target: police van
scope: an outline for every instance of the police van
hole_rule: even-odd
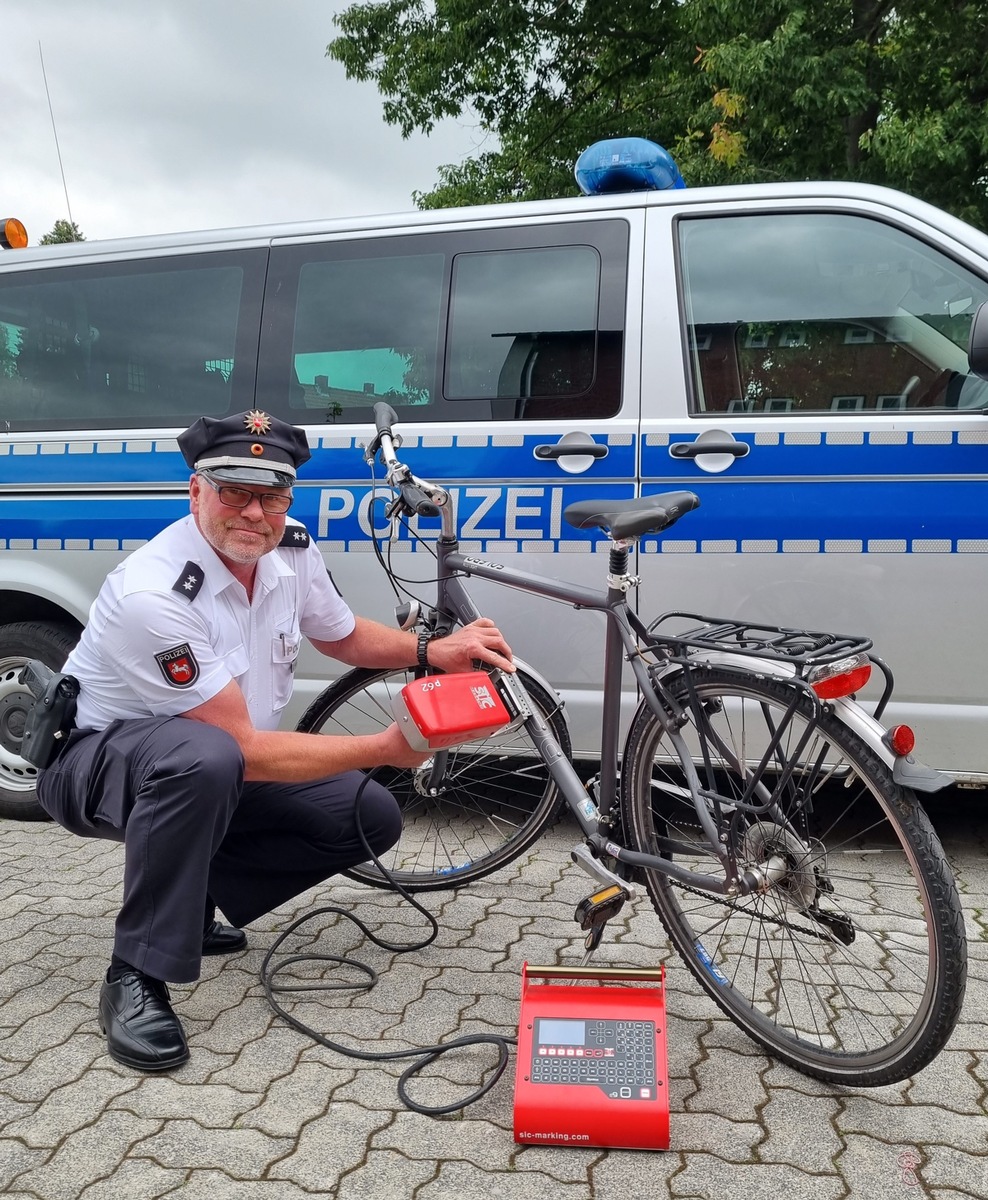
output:
[[[188,475],[175,436],[196,418],[256,408],[305,427],[313,454],[301,475],[293,511],[319,543],[334,578],[356,611],[388,622],[395,601],[371,549],[388,526],[359,448],[369,435],[373,402],[384,398],[398,412],[406,457],[419,475],[451,483],[458,502],[464,545],[478,555],[599,587],[599,536],[570,529],[560,515],[571,501],[691,488],[702,505],[667,536],[638,546],[639,605],[644,615],[675,609],[870,635],[895,674],[896,692],[886,719],[915,727],[923,760],[970,784],[988,783],[988,640],[983,621],[988,580],[988,387],[970,372],[966,351],[973,314],[988,297],[988,237],[940,211],[892,190],[845,183],[785,183],[706,190],[610,182],[571,199],[0,251],[0,815],[36,817],[32,770],[18,754],[25,702],[18,667],[30,656],[58,665],[78,635],[104,576],[124,556],[188,510]],[[499,591],[490,608],[518,655],[536,665],[565,699],[578,752],[593,755],[600,679],[600,618]],[[404,535],[392,545],[410,580],[428,581],[435,526],[420,521],[421,542]],[[325,683],[334,665],[309,650],[300,660],[290,722]]]

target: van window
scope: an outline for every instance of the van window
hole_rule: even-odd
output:
[[[445,394],[454,399],[474,399],[490,397],[535,398],[555,396],[575,396],[588,391],[594,381],[599,281],[599,254],[590,246],[574,246],[498,253],[460,254],[454,260]]]
[[[332,418],[341,415],[345,409],[382,399],[394,405],[429,405],[435,399],[433,387],[445,261],[442,253],[350,259],[306,263],[301,268],[293,343],[294,374],[299,388],[291,406],[322,410]]]
[[[267,407],[293,421],[367,422],[374,401],[383,399],[398,409],[402,421],[514,420],[608,416],[620,410],[628,231],[623,221],[596,221],[557,226],[506,227],[276,246],[272,251],[262,338],[260,386]]]
[[[0,273],[0,421],[10,430],[98,428],[183,425],[201,414],[221,415],[229,411],[243,305],[253,289],[253,316],[244,322],[243,337],[256,338],[260,273],[248,288],[249,264],[233,254],[96,266],[89,264]],[[243,353],[250,388],[253,383],[253,353]]]
[[[878,221],[852,215],[790,212],[751,216],[680,220],[678,227],[695,412],[751,414],[887,411],[910,409],[980,408],[988,404],[988,387],[968,374],[966,352],[971,315],[988,294],[985,282],[911,234]]]

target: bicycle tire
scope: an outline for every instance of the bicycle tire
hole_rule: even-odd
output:
[[[718,816],[721,837],[733,838],[743,866],[778,853],[787,872],[764,892],[730,898],[690,888],[656,871],[644,872],[648,894],[676,950],[714,1002],[756,1042],[800,1072],[833,1083],[866,1087],[898,1083],[930,1063],[946,1043],[959,1017],[966,981],[966,947],[960,899],[942,847],[915,794],[895,784],[887,765],[827,709],[797,758],[798,735],[806,731],[813,702],[804,694],[779,748],[778,766],[792,761],[798,767],[787,787],[778,772],[763,772],[763,782],[778,790],[779,806],[792,827],[726,807]],[[679,760],[667,750],[658,718],[643,704],[629,732],[621,805],[625,829],[634,848],[669,857],[695,870],[713,870]],[[778,724],[794,693],[785,683],[726,670],[697,668],[690,674],[715,736],[704,739],[716,765],[715,784],[720,797],[741,797],[741,762],[751,771],[762,758],[770,718]],[[684,751],[700,764],[696,713],[687,707]],[[689,690],[684,677],[671,693],[685,705]],[[656,837],[664,835],[678,844],[660,849]]]
[[[403,829],[398,844],[382,857],[383,866],[410,892],[454,888],[480,879],[512,862],[539,838],[552,823],[560,807],[560,794],[523,726],[448,750],[445,791],[441,797],[425,796],[415,788],[415,772],[403,768],[381,767],[374,777],[392,792],[402,809]],[[358,669],[339,678],[310,705],[298,723],[298,731],[329,734],[365,734],[382,730],[392,721],[390,699],[415,677],[413,669]],[[521,670],[523,685],[567,756],[571,753],[568,731],[558,699]],[[379,869],[369,861],[352,868],[346,875],[374,886],[389,887]]]

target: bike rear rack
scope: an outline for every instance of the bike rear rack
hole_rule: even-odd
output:
[[[874,643],[865,637],[774,626],[707,616],[683,611],[672,611],[664,614],[647,626],[648,633],[662,642],[689,648],[722,650],[764,658],[773,658],[803,666],[815,666],[829,663],[855,654],[868,652]],[[659,628],[675,620],[701,622],[698,626],[679,633],[673,633]]]
[[[856,654],[865,654],[883,675],[884,688],[874,713],[876,721],[881,718],[894,686],[891,671],[883,660],[871,653],[873,642],[868,637],[776,626],[724,618],[717,618],[680,610],[664,613],[645,628],[647,633],[658,645],[672,649],[675,655],[686,661],[690,650],[724,651],[740,655],[785,662],[797,667],[797,677],[802,678],[814,667],[831,664]],[[684,622],[699,623],[676,633],[665,627]]]

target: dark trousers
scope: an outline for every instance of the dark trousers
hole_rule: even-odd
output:
[[[234,738],[218,728],[183,717],[119,720],[102,731],[75,731],[56,762],[38,776],[38,802],[55,821],[76,834],[124,842],[125,853],[123,902],[115,923],[115,954],[151,976],[173,982],[191,982],[199,977],[204,916],[208,896],[235,925],[243,925],[333,875],[367,859],[355,822],[355,797],[366,776],[356,771],[301,784],[243,783],[244,761]],[[371,779],[362,790],[360,820],[370,846],[379,854],[396,843],[402,823],[397,803],[388,791]]]

